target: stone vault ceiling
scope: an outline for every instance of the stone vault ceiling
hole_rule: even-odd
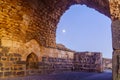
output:
[[[112,19],[116,19],[119,18],[119,14],[118,14],[120,10],[119,11],[115,9],[119,9],[119,3],[116,8],[116,4],[118,0],[111,0],[111,3],[109,3],[109,0],[5,0],[0,2],[0,24],[0,39],[5,38],[3,39],[8,39],[17,41],[22,42],[27,42],[33,39],[34,39],[42,46],[52,47],[56,47],[56,31],[57,25],[59,21],[61,16],[65,13],[66,9],[67,11],[71,5],[79,4],[81,5],[85,5],[96,10],[110,18],[112,15]],[[109,8],[111,7],[111,9]],[[111,10],[111,14],[110,13]],[[109,6],[110,4],[110,7]]]

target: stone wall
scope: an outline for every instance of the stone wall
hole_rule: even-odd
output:
[[[9,49],[5,47],[3,47],[2,49],[1,47],[0,56],[0,77],[4,78],[5,77],[11,77],[24,76],[25,74],[25,70],[26,66],[25,62],[22,62],[21,59],[21,54],[15,53],[9,53],[5,52]]]
[[[42,52],[43,56],[42,54],[41,61],[39,63],[39,70],[41,74],[51,73],[54,72],[52,73],[67,71],[71,71],[74,65],[73,66],[74,52],[69,51],[65,50],[58,49],[52,48],[44,48],[44,50]]]
[[[112,59],[104,58],[103,59],[103,69],[106,70],[107,69],[111,69],[112,71]]]
[[[68,59],[63,58],[51,57],[42,57],[42,62],[40,62],[39,68],[41,73],[44,74],[48,73],[46,74],[50,73],[55,72],[53,73],[59,72],[68,71],[72,71],[73,64],[73,60],[68,58]]]
[[[39,45],[36,40],[32,40],[26,43],[19,42],[7,40],[1,40],[0,55],[0,76],[1,78],[8,77],[13,77],[24,76],[31,75],[42,74],[46,74],[54,72],[69,71],[71,71],[73,66],[73,64],[74,52],[67,49],[61,48],[63,49],[59,48],[45,47]]]
[[[102,54],[99,52],[77,52],[76,54],[75,52],[74,61],[74,70],[77,71],[81,71],[94,72],[102,72],[103,71],[102,60]]]
[[[112,59],[113,63],[112,61],[113,65],[112,63],[113,70],[112,68],[113,76],[113,80],[119,80],[119,75],[120,77],[119,70],[119,62],[120,48],[120,20],[117,20],[113,21],[111,26],[112,30],[112,38],[113,52]],[[114,14],[116,15],[115,20],[117,16],[118,18],[118,14]],[[116,0],[116,1],[117,1],[118,0]],[[119,11],[119,10],[118,9],[118,11]],[[113,11],[113,13],[114,13],[114,12]]]
[[[34,39],[26,43],[19,42],[7,40],[1,40],[0,57],[0,67],[1,71],[0,73],[0,77],[10,77],[25,76],[29,75],[44,74],[54,73],[58,72],[69,71],[100,71],[101,69],[100,65],[101,66],[100,62],[102,62],[101,59],[101,54],[99,53],[82,53],[80,54],[66,48],[65,46],[61,45],[60,46],[56,48],[50,47],[46,47],[40,46],[38,42]],[[84,67],[81,67],[82,66]]]

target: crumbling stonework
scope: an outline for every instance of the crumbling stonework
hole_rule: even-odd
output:
[[[32,40],[31,41],[24,44],[25,43],[20,43],[12,42],[14,43],[13,45],[15,46],[17,43],[17,46],[16,47],[6,48],[8,47],[2,47],[1,45],[0,56],[0,78],[9,77],[14,77],[23,76],[39,74],[46,74],[54,72],[67,71],[71,71],[71,70],[73,66],[73,64],[74,52],[59,49],[55,48],[48,48],[41,46],[40,47],[38,43],[36,42],[38,41]],[[6,46],[10,46],[8,45],[6,44]]]
[[[26,65],[22,63],[25,63],[21,61],[21,54],[15,53],[10,53],[6,52],[8,53],[5,52],[8,51],[8,50],[9,49],[4,47],[0,49],[2,49],[0,52],[0,77],[4,77],[2,78],[6,77],[10,77],[17,76],[15,77],[20,76],[24,76],[25,74],[25,72],[24,71],[26,66],[24,66]]]
[[[112,69],[112,59],[104,58],[103,58],[102,62],[103,60],[103,68],[104,70],[109,69],[113,70]]]
[[[103,72],[103,67],[102,58],[102,54],[99,52],[77,52],[76,54],[75,52],[74,61],[74,67],[75,71],[81,71],[94,72]]]

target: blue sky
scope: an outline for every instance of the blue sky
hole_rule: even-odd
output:
[[[112,44],[111,21],[108,17],[91,8],[89,8],[83,5],[73,5],[62,15],[60,20],[57,26],[56,41],[57,43],[61,43],[65,45],[67,47],[73,50],[81,52],[84,51],[97,52],[101,52],[103,53],[103,57],[110,58],[112,58]]]

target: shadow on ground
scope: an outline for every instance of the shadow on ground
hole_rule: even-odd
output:
[[[17,78],[7,79],[8,80],[112,80],[112,72],[110,71],[106,71],[102,73],[95,73],[81,72],[70,72],[56,73],[51,74],[47,75],[42,75],[38,76],[37,74],[37,76],[33,76],[21,77]]]

